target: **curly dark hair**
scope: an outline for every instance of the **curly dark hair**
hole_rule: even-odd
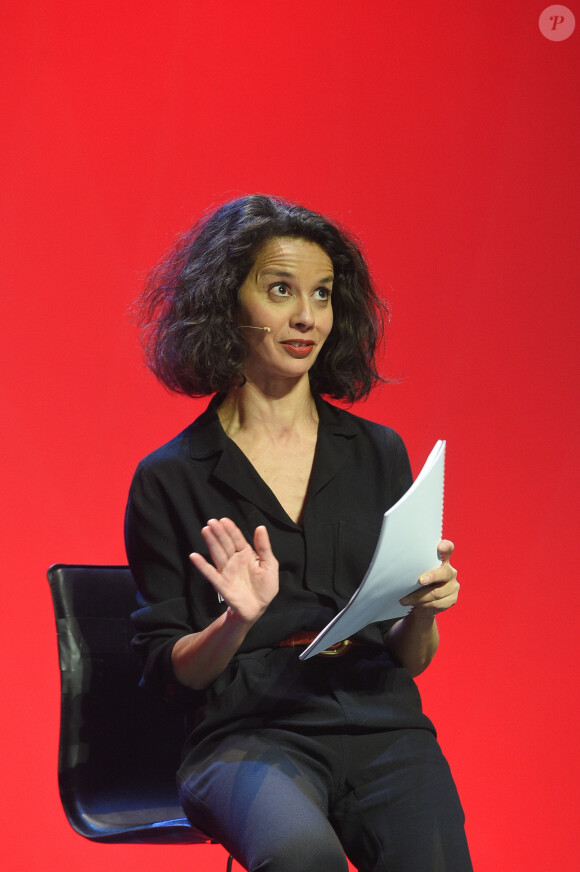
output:
[[[334,319],[332,329],[309,374],[312,392],[351,402],[365,397],[377,382],[383,381],[376,368],[375,352],[388,312],[386,306],[376,293],[359,246],[349,234],[323,216],[300,205],[267,195],[250,195],[227,202],[204,216],[178,239],[174,247],[151,272],[144,291],[136,306],[147,363],[159,380],[171,390],[194,397],[227,391],[232,385],[244,383],[243,368],[249,347],[238,325],[238,292],[254,263],[259,249],[269,240],[279,237],[293,237],[316,243],[325,251],[333,264],[334,278],[332,301]]]

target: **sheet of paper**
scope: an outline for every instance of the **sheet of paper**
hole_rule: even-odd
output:
[[[421,574],[437,565],[436,546],[441,537],[443,509],[445,441],[439,440],[435,445],[417,478],[400,500],[385,513],[379,538],[371,563],[363,580],[347,605],[321,632],[301,655],[299,659],[306,659],[351,636],[371,623],[405,616],[411,609],[400,605],[400,599],[420,587],[417,580]]]

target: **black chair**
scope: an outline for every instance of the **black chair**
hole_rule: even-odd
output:
[[[140,664],[130,645],[132,630],[130,614],[136,607],[136,588],[128,566],[53,565],[48,572],[56,619],[61,680],[61,717],[58,772],[61,801],[70,824],[77,833],[93,841],[115,843],[210,843],[210,839],[188,822],[179,801],[175,780],[180,750],[184,737],[184,717],[139,688]]]

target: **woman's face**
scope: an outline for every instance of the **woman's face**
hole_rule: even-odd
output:
[[[333,317],[331,298],[333,279],[333,265],[326,252],[316,244],[299,238],[280,237],[267,241],[259,251],[255,261],[239,292],[239,322],[242,327],[270,327],[269,332],[252,329],[243,330],[251,348],[244,372],[251,381],[305,376],[314,363],[332,327]]]

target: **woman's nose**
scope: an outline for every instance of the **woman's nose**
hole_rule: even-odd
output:
[[[300,329],[311,329],[315,323],[315,317],[313,308],[309,298],[304,298],[298,297],[291,318],[291,326]]]

